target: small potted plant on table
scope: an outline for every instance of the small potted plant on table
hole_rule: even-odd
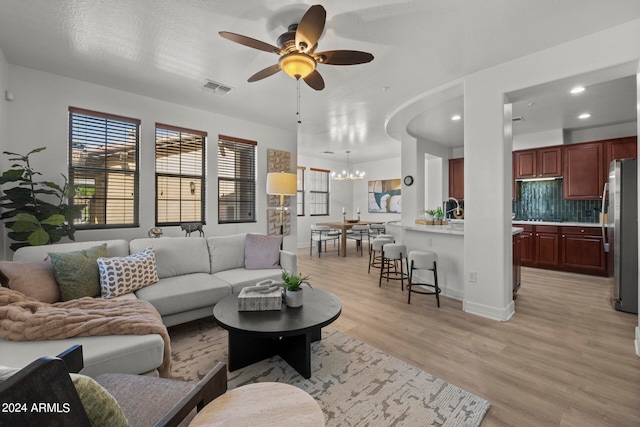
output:
[[[305,284],[311,288],[311,285],[306,281],[309,279],[309,275],[304,275],[300,273],[296,275],[292,274],[285,270],[283,270],[282,275],[283,285],[285,296],[285,302],[287,306],[293,308],[303,306],[303,293],[301,285]]]

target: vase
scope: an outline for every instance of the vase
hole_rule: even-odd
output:
[[[285,290],[285,302],[288,307],[295,308],[303,306],[303,291],[304,290],[300,289],[296,291]]]

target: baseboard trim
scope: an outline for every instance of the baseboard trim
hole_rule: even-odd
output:
[[[497,308],[473,302],[467,300],[463,300],[463,311],[472,314],[498,321],[508,321],[512,317],[515,312],[515,305],[513,300],[504,308]]]

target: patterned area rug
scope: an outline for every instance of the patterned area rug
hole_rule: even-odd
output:
[[[479,426],[490,406],[489,402],[456,386],[450,384],[345,334],[330,328],[324,328],[322,340],[312,344],[312,377],[306,380],[280,358],[276,356],[228,374],[230,389],[254,382],[273,381],[291,384],[305,390],[317,400],[322,408],[329,426]],[[227,361],[227,333],[213,323],[207,321],[170,328],[173,354],[173,377],[188,380],[198,380],[218,361]]]

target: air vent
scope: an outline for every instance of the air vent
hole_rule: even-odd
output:
[[[223,96],[227,94],[232,88],[221,83],[210,80],[207,80],[203,87],[204,90],[210,91],[218,95]]]
[[[332,151],[324,151],[323,154],[336,154]]]
[[[524,118],[525,117],[519,116],[512,118],[512,122],[521,122],[525,121]]]

